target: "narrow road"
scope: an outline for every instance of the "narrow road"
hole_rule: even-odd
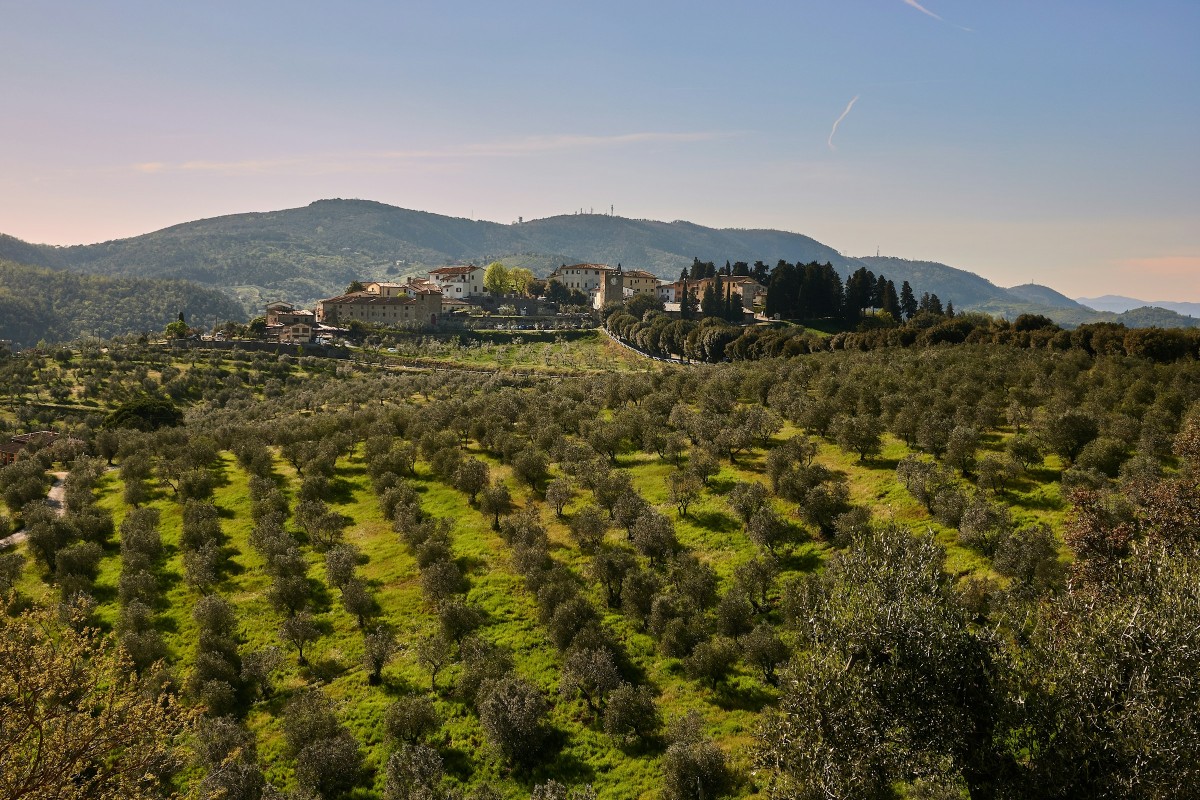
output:
[[[54,479],[53,483],[47,494],[47,502],[55,511],[60,518],[65,512],[64,502],[65,496],[65,483],[67,472],[59,471],[53,473]],[[24,529],[0,540],[0,549],[14,546],[26,540],[28,534]]]

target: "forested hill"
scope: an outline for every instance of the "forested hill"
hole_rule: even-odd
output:
[[[647,269],[663,277],[675,277],[697,257],[723,264],[727,260],[831,261],[845,275],[857,265],[829,247],[803,235],[771,230],[714,229],[685,222],[669,223],[590,214],[560,216],[509,226],[398,208],[370,201],[324,200],[297,209],[226,216],[181,224],[142,236],[92,245],[59,248],[31,245],[9,237],[0,238],[0,257],[55,268],[69,268],[96,274],[182,278],[221,288],[253,303],[283,297],[302,303],[331,295],[356,278],[392,278],[451,263],[504,260],[509,264],[527,266],[543,276],[561,263],[587,261],[612,263]]]
[[[72,340],[85,336],[109,337],[128,332],[159,331],[182,311],[189,322],[211,326],[213,321],[244,320],[247,312],[236,301],[216,290],[185,281],[87,275],[66,271],[24,266],[0,259],[0,337],[26,347],[43,340],[51,342]]]
[[[1068,307],[1051,288],[1032,286],[1004,289],[975,274],[943,264],[886,257],[851,258],[807,236],[774,229],[717,229],[682,221],[662,222],[593,214],[566,215],[514,224],[468,220],[359,200],[320,200],[302,208],[224,216],[180,224],[146,235],[91,245],[56,247],[30,244],[0,234],[0,259],[109,276],[186,279],[217,288],[253,309],[278,298],[304,304],[338,293],[354,279],[396,279],[450,263],[503,261],[511,266],[525,266],[542,277],[561,263],[598,262],[647,269],[663,278],[674,278],[696,258],[717,263],[762,261],[773,267],[778,261],[831,263],[844,278],[863,265],[900,285],[907,280],[917,294],[932,292],[961,310],[976,310],[1012,318],[1023,313],[1042,313],[1065,325],[1114,320],[1116,315],[1095,313],[1083,306]],[[1195,321],[1163,314],[1158,324],[1183,327]]]

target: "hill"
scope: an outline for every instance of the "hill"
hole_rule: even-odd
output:
[[[288,210],[230,215],[184,223],[141,236],[91,245],[49,248],[0,235],[0,258],[50,268],[121,277],[186,279],[218,289],[252,309],[279,298],[305,305],[338,292],[354,279],[399,279],[450,263],[503,261],[544,276],[561,263],[602,262],[646,269],[663,278],[674,278],[695,258],[720,264],[730,261],[830,262],[843,277],[864,266],[901,284],[906,279],[917,293],[931,292],[958,308],[1013,318],[1024,313],[1044,313],[1064,325],[1111,320],[1044,286],[1028,285],[1006,289],[972,273],[941,263],[889,257],[851,258],[803,234],[767,229],[717,229],[683,221],[665,222],[592,214],[565,215],[507,225],[399,208],[372,201],[332,199]],[[1191,325],[1185,317],[1162,317],[1168,326]]]
[[[1087,310],[1085,306],[1046,286],[1031,283],[1017,286],[1006,289],[1009,294],[1031,303],[1056,308],[1076,310]]]
[[[1171,301],[1148,301],[1124,296],[1112,295],[1104,295],[1096,298],[1078,298],[1079,302],[1085,305],[1098,310],[1120,313],[1148,306],[1169,310],[1185,316],[1200,316],[1200,303]]]
[[[393,278],[449,263],[468,262],[483,263],[502,258],[546,274],[560,263],[585,260],[635,265],[665,277],[674,277],[696,257],[721,263],[728,259],[830,261],[848,274],[852,261],[807,236],[779,231],[718,230],[684,222],[669,223],[595,215],[569,215],[510,225],[443,216],[360,200],[323,200],[302,208],[271,212],[239,214],[185,223],[141,236],[98,244],[60,248],[32,245],[7,237],[0,241],[0,255],[26,263],[107,275],[181,278],[220,288],[253,305],[282,296],[303,304],[333,294],[355,278]]]
[[[86,336],[108,337],[129,332],[159,331],[182,311],[187,319],[195,323],[245,319],[246,311],[240,304],[219,291],[183,281],[89,275],[20,265],[9,261],[0,261],[0,337],[28,347],[42,340],[51,342],[72,340]]]

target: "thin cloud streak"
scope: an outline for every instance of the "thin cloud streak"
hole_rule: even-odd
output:
[[[919,11],[924,14],[933,18],[939,21],[944,21],[942,17],[926,8],[915,0],[903,0],[905,4]]]
[[[827,140],[828,147],[832,150],[836,150],[833,140],[839,126],[848,115],[855,104],[859,99],[860,95],[855,95],[838,118],[834,122]]]
[[[259,174],[295,170],[318,174],[352,172],[378,169],[381,162],[398,165],[425,162],[445,162],[461,159],[517,157],[556,152],[661,143],[689,143],[711,141],[736,135],[729,132],[657,132],[649,131],[607,136],[573,135],[535,136],[509,141],[470,144],[444,148],[430,149],[368,151],[356,153],[327,154],[271,159],[249,159],[229,161],[192,160],[172,163],[158,161],[134,164],[131,169],[146,174],[159,174],[169,172],[204,172],[237,175]]]
[[[948,22],[942,17],[926,8],[915,0],[902,0],[906,5],[917,10],[922,13],[936,20],[950,25],[966,32],[973,32],[973,29],[952,23]]]

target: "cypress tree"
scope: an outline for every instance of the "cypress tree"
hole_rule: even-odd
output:
[[[917,314],[919,309],[917,300],[914,294],[911,286],[907,280],[904,280],[900,293],[900,307],[904,315],[904,320],[908,320]]]

